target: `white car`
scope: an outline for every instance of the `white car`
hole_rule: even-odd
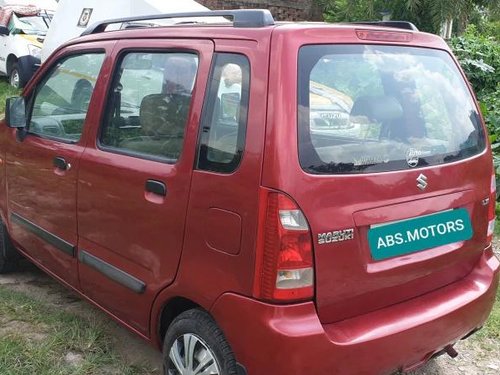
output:
[[[13,14],[7,27],[0,26],[0,75],[8,76],[10,84],[16,87],[23,87],[29,80],[40,63],[40,58],[41,48],[43,43],[53,15],[52,11],[43,10],[38,15],[32,16],[20,16]]]

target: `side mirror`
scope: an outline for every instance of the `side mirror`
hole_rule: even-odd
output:
[[[7,99],[6,104],[6,110],[5,117],[8,127],[13,128],[26,128],[26,112],[25,101],[23,97],[12,97]]]
[[[0,36],[8,36],[10,33],[8,28],[4,26],[0,26]]]

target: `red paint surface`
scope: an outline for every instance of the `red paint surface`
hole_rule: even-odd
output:
[[[151,161],[101,150],[97,145],[98,125],[93,127],[91,139],[81,159],[78,188],[79,194],[78,207],[80,247],[146,283],[147,287],[145,294],[138,295],[84,265],[80,265],[79,269],[82,291],[118,315],[124,317],[144,334],[148,333],[150,307],[157,292],[172,282],[175,276],[181,255],[190,185],[201,107],[214,44],[209,41],[192,43],[187,40],[169,41],[132,40],[118,42],[111,56],[113,60],[124,50],[131,49],[154,48],[165,51],[182,49],[193,50],[199,53],[198,79],[193,93],[192,106],[189,116],[182,156],[175,165]],[[167,196],[151,202],[145,190],[145,184],[148,179],[162,181],[167,186]],[[104,97],[100,107],[105,108]]]
[[[297,203],[307,218],[314,235],[335,230],[354,228],[354,240],[321,245],[315,244],[316,274],[316,302],[320,319],[324,323],[335,322],[413,298],[463,278],[478,261],[486,245],[487,207],[480,202],[489,196],[491,157],[489,150],[464,161],[438,166],[385,173],[328,176],[307,174],[302,170],[296,153],[291,155],[283,150],[295,150],[298,141],[296,128],[297,110],[297,84],[292,78],[297,74],[297,51],[303,44],[324,43],[332,39],[331,31],[324,27],[303,28],[294,26],[277,28],[273,35],[274,45],[271,51],[269,104],[273,111],[268,111],[263,185],[287,192]],[[369,225],[394,221],[460,207],[467,208],[473,224],[474,238],[453,248],[446,246],[374,263],[371,259],[367,238]],[[412,42],[405,45],[432,47],[448,50],[446,44],[436,37],[426,34],[414,34]],[[354,29],[345,27],[335,33],[335,43],[358,43]],[[421,172],[427,176],[429,184],[425,192],[416,188],[416,179]]]
[[[284,306],[269,305],[233,294],[226,294],[218,300],[212,312],[226,334],[238,359],[245,364],[249,374],[297,375],[302,374],[326,375],[339,373],[346,374],[390,374],[401,368],[408,368],[420,365],[448,344],[452,344],[477,327],[481,326],[491,310],[498,282],[499,263],[490,250],[483,255],[473,271],[460,281],[414,299],[334,324],[323,324],[319,319],[313,302]]]
[[[16,141],[16,132],[0,122],[0,158],[4,160],[0,177],[0,210],[13,238],[27,256],[59,280],[78,291],[136,333],[158,345],[158,322],[163,306],[173,298],[181,296],[212,312],[240,361],[253,374],[330,374],[336,371],[355,374],[388,372],[401,367],[409,368],[481,325],[491,309],[498,281],[498,262],[486,245],[487,208],[479,202],[490,194],[491,149],[470,159],[443,166],[360,176],[311,176],[301,170],[297,154],[297,52],[300,45],[314,43],[360,43],[353,27],[307,25],[246,29],[226,27],[179,27],[129,30],[84,37],[59,50],[37,73],[23,93],[27,98],[59,55],[86,50],[105,49],[107,54],[93,97],[81,141],[73,146],[30,136],[23,142]],[[151,49],[197,50],[201,60],[181,158],[175,165],[143,160],[99,150],[96,141],[116,58],[123,49]],[[337,229],[355,228],[354,241],[315,246],[316,295],[313,301],[295,305],[270,305],[251,299],[254,282],[259,215],[263,214],[258,195],[261,186],[285,192],[296,201],[308,220],[313,235]],[[193,170],[199,122],[213,51],[244,53],[251,65],[251,92],[245,151],[239,169],[228,175]],[[378,262],[370,261],[366,238],[367,226],[462,206],[470,212],[475,234],[472,240]],[[40,239],[8,220],[11,210],[146,283],[146,292],[138,295],[44,243]],[[220,251],[209,243],[220,243],[221,247],[236,248],[236,240],[223,238],[225,233],[206,234],[206,221],[211,209],[226,210],[242,218],[239,251]],[[449,50],[445,43],[435,36],[416,32],[408,45]],[[153,197],[143,189],[146,179],[162,180],[167,185],[167,197]],[[73,166],[69,172],[53,170],[52,158],[63,155]],[[425,192],[417,191],[414,179],[423,171],[430,182]],[[234,220],[230,220],[231,233],[238,232]]]

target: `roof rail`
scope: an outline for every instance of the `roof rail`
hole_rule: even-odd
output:
[[[352,22],[352,24],[369,25],[387,27],[396,28],[415,31],[419,31],[417,27],[412,23],[407,21],[368,21],[366,22]]]
[[[247,28],[271,26],[275,24],[274,19],[269,10],[265,9],[239,9],[237,10],[225,10],[213,11],[195,12],[173,13],[138,16],[133,17],[121,18],[106,20],[101,21],[91,26],[84,31],[81,36],[104,32],[107,26],[111,25],[111,24],[164,19],[179,18],[202,17],[226,17],[231,18],[234,27]]]

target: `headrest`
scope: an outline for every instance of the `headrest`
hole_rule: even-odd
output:
[[[377,122],[384,122],[394,120],[403,116],[403,108],[397,99],[392,96],[387,96],[362,96],[356,99],[350,113],[351,116],[366,116],[369,120]]]

